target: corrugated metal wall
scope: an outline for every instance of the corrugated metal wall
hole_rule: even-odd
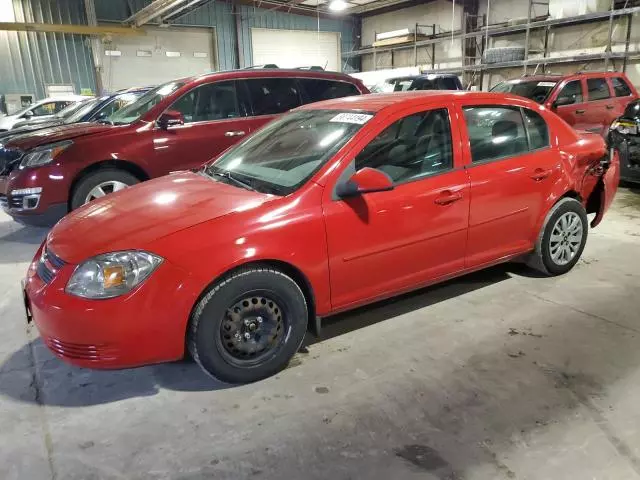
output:
[[[54,33],[0,32],[0,93],[35,93],[39,97],[44,96],[44,85],[57,83],[74,84],[78,93],[83,88],[96,89],[96,85],[90,46],[86,36]],[[238,64],[236,57],[236,14],[241,22],[239,31],[241,67],[252,64],[251,27],[303,30],[315,30],[319,27],[317,18],[239,5],[234,16],[230,2],[212,1],[174,20],[176,25],[185,26],[215,27],[220,69],[234,69]],[[83,0],[13,0],[16,22],[34,22],[87,24]],[[121,22],[153,0],[94,0],[98,22]],[[357,21],[350,19],[320,19],[320,30],[340,32],[343,52],[352,50],[356,41]]]
[[[57,33],[14,32],[0,31],[0,93],[33,93],[40,97],[44,97],[46,84],[73,84],[78,94],[82,88],[95,90],[95,79],[90,49],[84,36]],[[74,0],[42,0],[38,1],[14,0],[15,22],[87,23],[82,1]]]

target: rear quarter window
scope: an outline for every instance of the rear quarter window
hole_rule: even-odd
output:
[[[361,94],[354,84],[342,81],[322,79],[302,78],[298,80],[304,93],[304,99],[305,103],[311,103],[319,101],[355,95]]]
[[[614,91],[616,97],[621,97],[628,96],[632,94],[632,92],[626,81],[621,77],[611,77],[612,84]]]

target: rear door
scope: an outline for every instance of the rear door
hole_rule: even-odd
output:
[[[251,78],[238,81],[240,85],[242,94],[246,99],[249,105],[249,116],[247,123],[249,131],[255,131],[281,114],[299,106],[303,103],[299,85],[296,79],[283,77],[273,78]]]
[[[583,87],[583,83],[581,79],[571,80],[561,85],[556,94],[551,96],[550,100],[553,110],[570,125],[575,129],[579,130],[583,130],[588,126],[586,118],[586,113],[587,105]]]
[[[615,101],[612,95],[606,78],[602,77],[586,78],[586,83],[588,94],[588,101],[585,115],[586,125],[585,130],[605,136],[610,125],[616,117],[615,112]]]
[[[196,86],[176,100],[167,110],[173,110],[182,113],[185,123],[163,129],[156,125],[152,133],[152,160],[148,163],[153,170],[153,176],[163,175],[173,171],[199,167],[238,141],[249,132],[250,127],[245,105],[240,102],[237,93],[238,86],[236,81],[221,81]]]
[[[552,186],[560,175],[559,160],[556,149],[551,147],[547,125],[539,114],[531,110],[512,106],[463,103],[461,117],[465,119],[465,127],[462,132],[464,144],[469,145],[470,160],[466,167],[471,183],[471,198],[466,266],[472,268],[485,265],[507,256],[517,254],[531,249],[537,233],[536,228]]]

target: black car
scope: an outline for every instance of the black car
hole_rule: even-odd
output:
[[[453,74],[425,74],[421,75],[410,75],[391,78],[387,79],[371,88],[371,93],[384,93],[405,91],[418,90],[464,90],[459,77]]]
[[[624,113],[613,122],[609,130],[608,140],[610,145],[618,149],[620,153],[621,175],[621,179],[627,181],[640,183],[640,99],[629,103],[625,109]]]
[[[116,111],[134,101],[143,94],[148,91],[152,87],[145,87],[143,88],[136,88],[118,91],[112,94],[89,100],[66,108],[51,118],[21,122],[17,123],[12,130],[0,133],[0,144],[6,143],[11,139],[20,135],[26,134],[49,127],[84,122],[98,121],[109,116]]]

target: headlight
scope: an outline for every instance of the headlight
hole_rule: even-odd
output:
[[[122,295],[130,291],[145,280],[157,267],[162,262],[162,258],[154,254],[142,251],[120,251],[99,255],[84,262],[77,267],[66,286],[66,292],[72,295],[92,299],[106,299]]]
[[[38,147],[26,154],[24,156],[20,164],[20,168],[34,167],[44,165],[50,163],[66,149],[74,143],[70,140],[67,140]]]

